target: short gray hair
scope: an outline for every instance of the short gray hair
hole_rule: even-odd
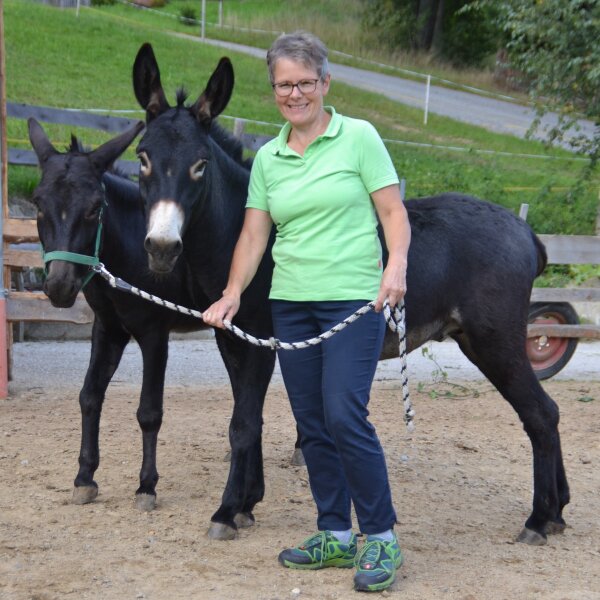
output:
[[[308,32],[299,30],[289,34],[282,34],[273,43],[267,54],[267,62],[271,84],[274,82],[274,71],[277,60],[285,58],[301,63],[308,67],[315,69],[322,82],[329,73],[328,56],[328,50],[324,43],[316,36]]]

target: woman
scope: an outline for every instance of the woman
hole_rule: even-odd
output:
[[[276,104],[286,122],[278,137],[259,149],[253,165],[244,224],[234,252],[228,283],[222,297],[203,314],[206,323],[223,328],[223,318],[231,320],[239,309],[241,294],[250,283],[264,254],[273,222],[277,228],[273,253],[275,267],[270,295],[275,336],[284,341],[300,341],[322,333],[371,300],[376,299],[375,312],[370,312],[318,347],[278,353],[282,374],[299,430],[317,513],[318,532],[297,546],[286,549],[278,556],[281,564],[292,569],[357,566],[354,581],[356,590],[377,591],[389,588],[403,559],[393,528],[396,521],[382,448],[368,417],[367,403],[386,327],[381,311],[384,300],[394,307],[405,295],[410,226],[400,195],[397,175],[381,138],[369,123],[340,115],[323,103],[330,86],[326,46],[312,34],[300,32],[279,36],[266,56]],[[377,233],[377,215],[383,227],[390,258],[382,275],[381,247]],[[351,502],[366,540],[359,553],[351,520]]]

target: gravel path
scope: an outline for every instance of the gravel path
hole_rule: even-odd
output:
[[[22,342],[14,345],[13,381],[8,385],[11,393],[25,389],[49,386],[57,388],[83,381],[89,358],[90,343],[86,341],[52,342]],[[177,339],[171,341],[166,384],[172,386],[220,385],[229,382],[214,339],[196,339]],[[408,356],[409,377],[412,385],[433,382],[439,374],[438,364],[446,373],[449,381],[484,381],[484,376],[462,354],[453,341],[428,344],[428,356],[424,356],[420,348]],[[600,380],[600,342],[580,342],[574,356],[564,369],[553,378],[556,380]],[[130,344],[126,349],[120,366],[114,378],[114,383],[137,385],[141,382],[141,355],[137,344]],[[376,380],[399,380],[399,358],[380,362],[376,375]],[[280,383],[282,378],[277,364],[273,382]]]

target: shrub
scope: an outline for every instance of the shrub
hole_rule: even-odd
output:
[[[181,7],[179,12],[180,14],[180,20],[184,23],[188,25],[193,25],[197,22],[197,17],[195,9],[191,5]]]

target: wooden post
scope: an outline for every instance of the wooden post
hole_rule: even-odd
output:
[[[4,220],[8,215],[7,157],[6,124],[5,48],[4,41],[3,0],[0,0],[0,177],[1,181],[0,192],[0,199],[3,207],[0,213],[0,231],[3,231]],[[8,367],[9,363],[8,350],[9,345],[6,315],[6,300],[4,258],[4,238],[0,246],[0,399],[6,399],[8,395]]]
[[[201,5],[201,39],[204,40],[205,38],[205,33],[206,11],[206,0],[202,0]]]
[[[430,91],[431,75],[427,75],[426,92],[425,100],[424,113],[424,125],[427,125],[428,119],[429,103]]]
[[[600,235],[600,190],[599,188],[598,197],[597,217],[596,224],[596,235]]]
[[[525,203],[522,203],[520,207],[519,213],[519,217],[524,220],[526,221],[527,220],[529,204]]]
[[[238,138],[241,138],[244,132],[245,128],[245,122],[243,119],[237,118],[234,121],[233,135]]]

